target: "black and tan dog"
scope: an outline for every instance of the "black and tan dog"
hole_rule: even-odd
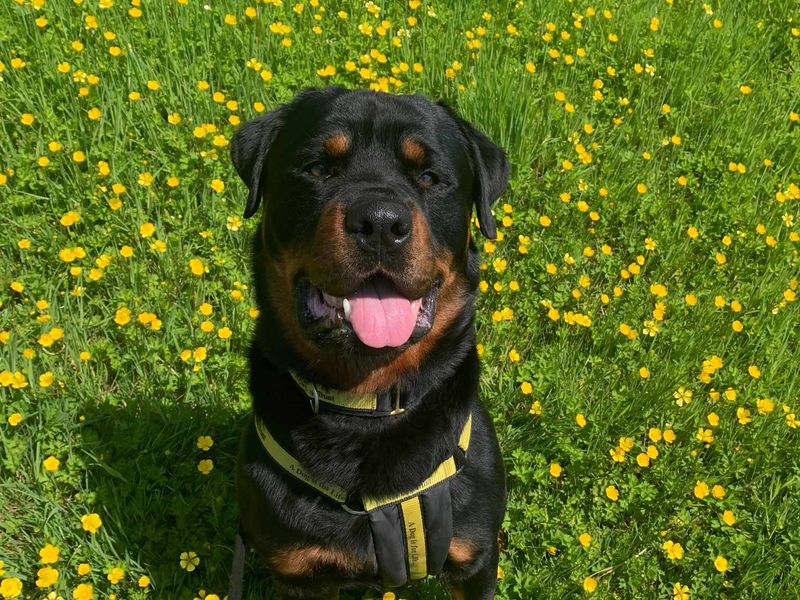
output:
[[[368,586],[393,586],[438,573],[456,598],[474,600],[494,597],[498,559],[498,534],[505,508],[504,470],[493,425],[478,397],[479,366],[475,346],[473,301],[479,278],[479,258],[469,232],[473,205],[483,234],[495,238],[491,205],[507,187],[508,165],[502,149],[448,108],[419,96],[400,96],[330,87],[301,92],[292,102],[241,126],[232,142],[232,163],[249,188],[245,217],[253,216],[263,198],[263,217],[253,241],[253,265],[260,313],[250,355],[250,385],[255,413],[243,436],[237,472],[240,521],[229,599],[240,598],[244,545],[256,549],[272,573],[280,598],[332,599],[343,589]]]

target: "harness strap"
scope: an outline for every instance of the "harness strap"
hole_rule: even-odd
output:
[[[296,478],[302,481],[330,499],[340,504],[345,504],[348,494],[344,489],[334,484],[326,484],[316,481],[300,462],[285,450],[274,438],[262,420],[255,416],[255,424],[257,435],[268,454],[286,471]]]
[[[341,487],[332,483],[323,483],[316,480],[301,463],[280,445],[260,418],[255,417],[254,421],[257,434],[263,446],[267,452],[284,470],[330,499],[341,505],[345,505],[348,498],[348,492]],[[434,472],[414,489],[394,495],[382,497],[362,497],[363,509],[368,512],[386,505],[399,502],[421,493],[452,477],[458,470],[455,457],[451,456],[438,465]],[[459,436],[458,446],[465,456],[469,446],[472,424],[472,416],[470,413]]]

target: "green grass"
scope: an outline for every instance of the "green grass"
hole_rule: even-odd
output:
[[[800,411],[800,290],[800,121],[800,4],[783,0],[725,2],[708,9],[696,1],[590,3],[541,0],[423,4],[377,3],[378,17],[360,2],[313,6],[254,4],[258,17],[247,18],[243,2],[144,1],[139,17],[127,2],[49,0],[38,10],[27,0],[0,3],[0,378],[0,559],[8,598],[20,580],[25,598],[71,597],[80,584],[93,584],[95,598],[191,598],[225,591],[236,519],[232,472],[239,430],[249,410],[245,354],[253,326],[248,250],[253,221],[238,225],[246,194],[227,157],[235,114],[242,122],[291,98],[300,88],[333,82],[350,87],[377,86],[444,99],[506,148],[514,166],[510,187],[495,209],[504,239],[484,247],[486,291],[479,302],[478,336],[482,346],[482,394],[494,417],[508,471],[507,548],[501,559],[500,598],[672,598],[675,584],[687,585],[692,598],[800,598],[800,445],[793,419]],[[57,583],[38,590],[39,550],[49,543],[60,548]],[[249,598],[271,597],[268,579],[251,554],[246,575]],[[447,597],[434,581],[398,593],[409,600]],[[696,482],[723,486],[724,498],[694,496]],[[698,378],[703,362],[715,355],[724,363],[705,383]],[[81,517],[93,512],[103,520],[95,535],[82,530]],[[193,573],[182,569],[178,557],[191,550],[201,558]],[[664,305],[656,336],[644,334],[658,301]],[[675,431],[674,443],[648,440],[649,428]],[[609,454],[627,436],[632,446],[619,464]],[[680,386],[692,391],[692,402],[679,407],[673,395]],[[373,81],[347,69],[348,60],[374,71]],[[663,544],[680,543],[683,557],[670,561]],[[659,452],[646,468],[636,462],[650,445]],[[59,252],[81,247],[86,255],[66,263]],[[142,312],[155,313],[160,329],[137,322]],[[193,276],[188,262],[199,257],[209,272]],[[251,58],[273,75],[267,81],[246,64]],[[200,139],[192,132],[203,122],[218,129]],[[180,356],[200,347],[208,349],[205,361]],[[40,337],[56,326],[64,335],[50,344]],[[122,306],[132,311],[129,324],[114,322]],[[696,438],[700,427],[714,431],[710,445]],[[201,434],[215,441],[209,452],[196,447]],[[277,20],[292,27],[286,35],[269,31]],[[69,227],[59,221],[70,210],[81,218]],[[115,585],[106,576],[114,566],[125,572]],[[214,460],[208,476],[197,471],[202,459]],[[729,561],[724,575],[713,564],[718,555]],[[374,48],[387,59],[360,62]],[[316,74],[329,63],[337,69],[331,78]],[[214,306],[209,318],[197,312],[204,301]],[[151,238],[139,233],[145,222],[156,226]],[[727,509],[736,516],[732,527],[720,519]],[[43,466],[50,455],[60,462],[53,472]],[[589,576],[597,581],[596,592],[583,591]],[[605,494],[611,484],[620,492],[615,502]],[[79,563],[91,564],[91,573],[77,575]],[[619,332],[623,323],[636,334],[633,340]],[[585,549],[578,540],[583,532],[593,537]]]

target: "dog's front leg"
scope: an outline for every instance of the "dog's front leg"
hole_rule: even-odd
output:
[[[453,600],[492,600],[495,595],[499,557],[499,550],[496,546],[492,549],[461,566],[468,574],[462,579],[457,576],[459,569],[448,578],[452,581],[450,588]]]

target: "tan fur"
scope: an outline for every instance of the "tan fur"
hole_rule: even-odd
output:
[[[463,564],[471,561],[475,558],[476,549],[474,543],[469,540],[454,537],[452,538],[448,552],[448,557],[452,562]]]
[[[404,159],[411,163],[421,166],[424,162],[425,158],[425,149],[418,141],[412,138],[405,138],[401,143],[401,151]]]
[[[316,570],[323,567],[332,567],[349,572],[358,572],[366,566],[358,558],[343,551],[317,546],[308,547],[283,549],[276,552],[269,559],[270,565],[274,571],[283,576],[306,576],[311,574]]]
[[[324,143],[324,148],[327,154],[332,157],[340,157],[347,153],[350,143],[350,139],[343,133],[337,133],[327,139]]]

